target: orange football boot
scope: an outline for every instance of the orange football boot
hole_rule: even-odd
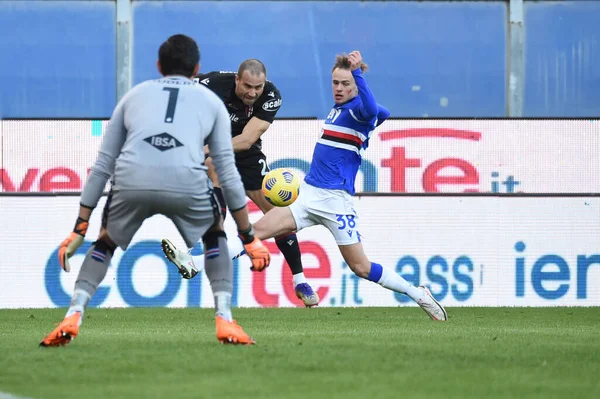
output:
[[[216,316],[216,332],[217,338],[221,343],[226,344],[242,344],[246,345],[255,344],[256,342],[249,336],[243,331],[242,327],[237,324],[235,320],[230,322],[220,316]]]
[[[48,335],[39,343],[40,347],[54,347],[63,346],[71,342],[78,334],[79,328],[79,324],[81,317],[81,312],[75,312],[75,313],[67,317]]]

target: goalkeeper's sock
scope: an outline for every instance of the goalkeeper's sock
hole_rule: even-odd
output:
[[[218,242],[219,252],[217,256],[205,258],[205,273],[209,280],[214,297],[216,315],[221,316],[227,320],[232,321],[231,307],[230,306],[233,289],[233,263],[228,253],[227,246],[227,240],[224,232],[219,233],[212,233],[204,239],[205,243],[216,238]]]
[[[78,311],[81,315],[79,321],[79,325],[81,325],[86,306],[91,298],[90,294],[86,291],[80,288],[76,289],[71,300],[70,305],[66,314],[65,317],[66,318],[72,315]]]
[[[214,294],[215,310],[216,316],[221,316],[226,320],[230,322],[233,320],[231,309],[231,293],[225,292],[216,292]]]
[[[97,241],[89,249],[83,262],[76,281],[74,289],[74,293],[68,310],[66,316],[67,317],[76,312],[81,312],[82,316],[90,300],[96,292],[97,288],[104,278],[107,272],[112,256],[113,251],[103,241]]]
[[[367,279],[393,291],[407,295],[416,302],[423,299],[423,290],[410,284],[402,277],[392,270],[374,262],[371,262],[371,269]]]
[[[245,250],[242,242],[239,238],[235,237],[227,241],[227,248],[229,255],[230,259],[235,259],[245,254]],[[205,264],[205,254],[199,255],[191,255],[192,259],[198,270],[202,270],[202,269]],[[206,244],[203,244],[205,253],[208,249]]]

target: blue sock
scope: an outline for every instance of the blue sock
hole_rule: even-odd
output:
[[[373,282],[378,283],[381,278],[383,271],[383,269],[381,265],[377,263],[371,262],[371,268],[369,274],[367,278],[368,280]]]

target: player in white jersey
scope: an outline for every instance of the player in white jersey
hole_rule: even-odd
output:
[[[330,230],[346,263],[356,275],[394,291],[408,295],[434,320],[447,321],[446,311],[435,299],[426,287],[417,287],[410,284],[392,269],[370,261],[365,254],[361,241],[359,219],[353,205],[354,184],[364,151],[368,148],[370,133],[389,117],[389,112],[377,103],[363,76],[367,67],[358,51],[353,51],[348,55],[338,56],[332,70],[332,87],[335,104],[324,124],[320,138],[316,144],[310,169],[301,188],[298,199],[291,206],[272,209],[254,224],[255,234],[261,239],[267,239],[315,225],[321,225]],[[186,260],[184,251],[176,251],[181,263]]]
[[[209,143],[215,167],[227,202],[254,267],[265,268],[270,262],[269,251],[255,235],[249,221],[244,188],[235,164],[231,140],[231,129],[228,114],[221,100],[207,88],[193,84],[192,77],[198,73],[200,54],[196,41],[184,35],[174,35],[160,46],[157,67],[163,78],[144,82],[131,89],[116,106],[106,131],[99,154],[82,193],[78,218],[74,230],[60,245],[58,254],[60,264],[66,272],[70,271],[69,259],[83,242],[89,219],[101,196],[108,180],[112,176],[112,186],[104,210],[100,234],[87,253],[79,272],[70,306],[62,323],[40,342],[40,346],[59,346],[67,344],[78,335],[85,309],[106,274],[113,253],[117,246],[125,250],[144,220],[156,214],[163,214],[173,221],[188,246],[192,246],[202,237],[206,247],[213,248],[205,266],[215,299],[217,339],[224,343],[255,343],[232,318],[230,302],[232,292],[233,266],[227,245],[221,217],[204,161],[204,145]]]

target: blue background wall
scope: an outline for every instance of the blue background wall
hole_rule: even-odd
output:
[[[526,84],[524,112],[528,116],[600,116],[600,1],[570,1],[566,2],[526,3]]]
[[[0,69],[0,117],[79,117],[110,116],[116,97],[115,68],[116,64],[115,51],[115,4],[111,1],[88,2],[84,1],[0,1],[0,52],[1,56]]]
[[[201,46],[204,70],[225,69],[234,71],[243,59],[256,56],[266,62],[269,77],[282,91],[284,103],[279,115],[291,117],[313,116],[324,117],[331,104],[329,81],[330,66],[336,53],[359,49],[372,68],[367,79],[379,101],[392,111],[393,116],[502,116],[506,114],[507,2],[287,2],[135,1],[133,11],[133,83],[157,76],[154,65],[158,46],[168,35],[181,32],[194,36]],[[116,100],[115,51],[115,3],[111,1],[0,1],[0,49],[3,61],[0,65],[0,117],[109,117]],[[565,2],[527,2],[526,7],[526,63],[525,116],[600,116],[600,1],[569,1]]]
[[[199,41],[203,58],[202,70],[236,70],[242,60],[253,57],[263,60],[268,69],[268,76],[281,90],[284,102],[279,116],[326,116],[332,104],[330,84],[330,69],[336,54],[359,49],[372,70],[367,79],[379,102],[387,106],[394,115],[421,116],[425,114],[444,116],[464,115],[501,116],[505,111],[505,25],[506,9],[504,3],[325,2],[268,2],[259,5],[255,2],[151,2],[134,2],[134,83],[155,76],[156,45],[170,35],[181,31],[187,32]],[[439,100],[444,97],[448,99],[448,106],[441,108]]]

